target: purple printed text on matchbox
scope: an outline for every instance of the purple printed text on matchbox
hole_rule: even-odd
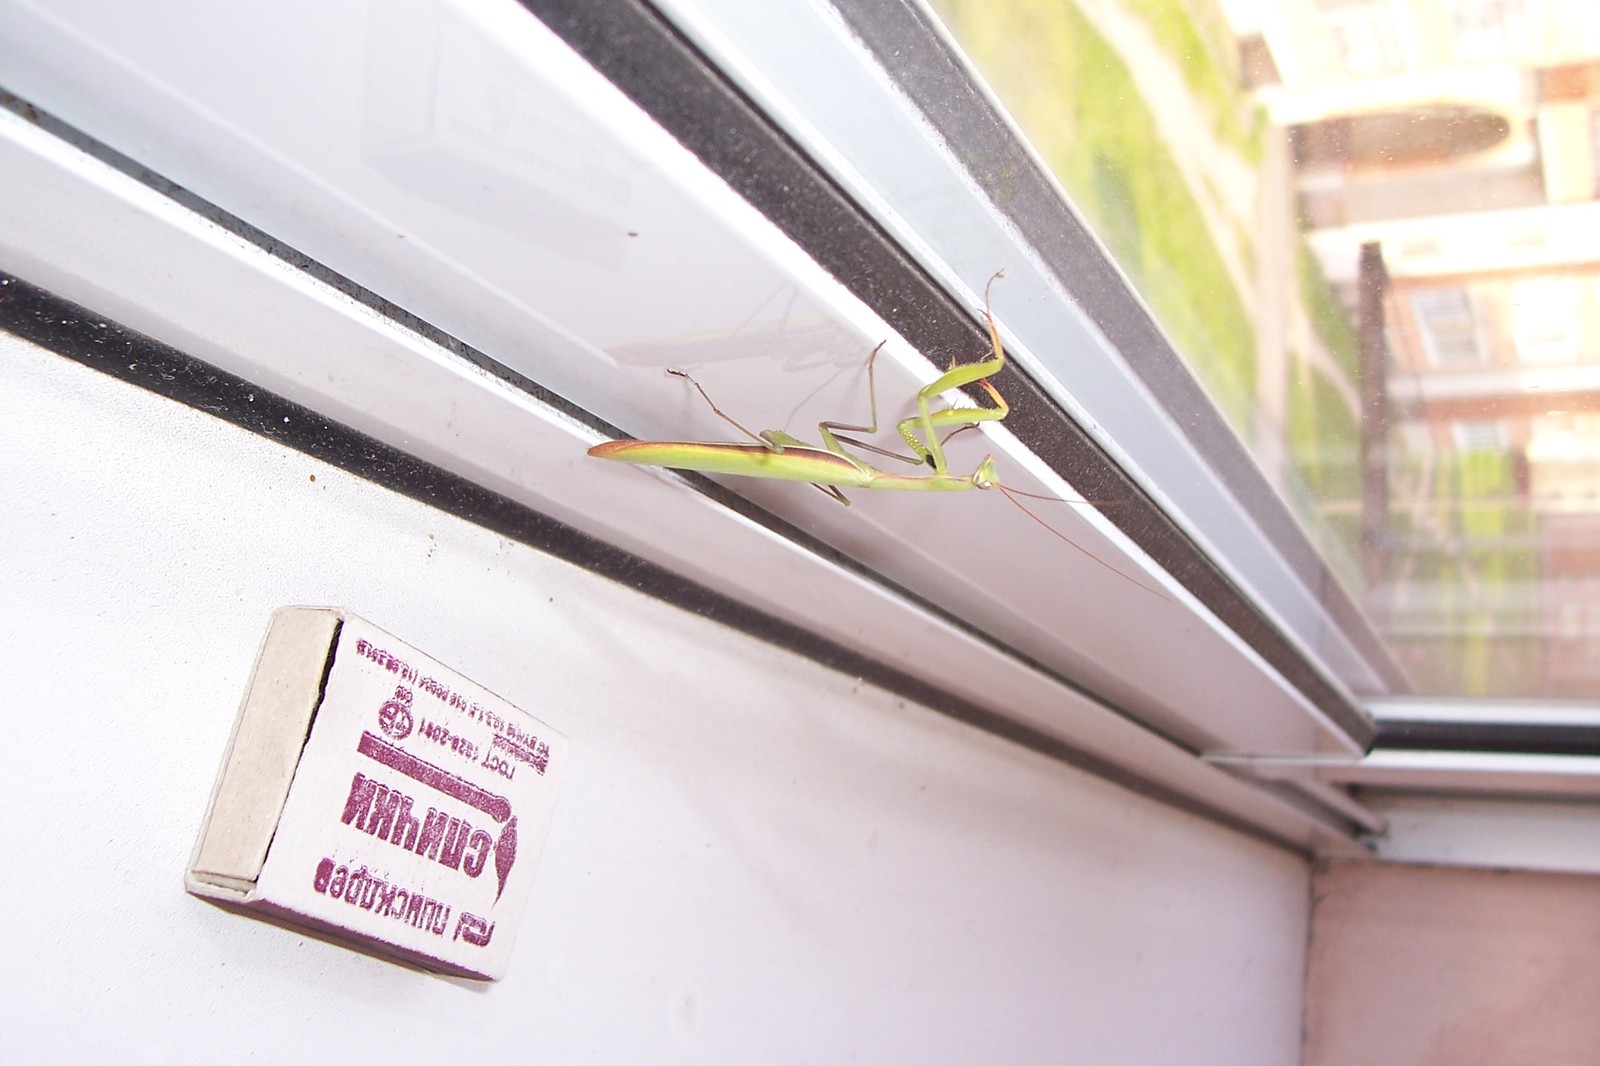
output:
[[[507,799],[389,744],[370,732],[364,731],[358,743],[359,752],[444,794],[476,808],[501,824],[513,815]]]
[[[441,937],[449,927],[451,905],[370,874],[366,865],[354,868],[324,857],[319,863],[313,878],[313,890],[379,916],[392,918],[413,928]],[[452,938],[480,947],[487,946],[493,937],[494,923],[465,911],[460,911]]]
[[[424,822],[412,813],[413,798],[359,773],[355,775],[341,820],[374,836],[477,878],[482,872],[486,852],[492,845],[497,883],[496,899],[501,898],[517,854],[517,821],[508,800],[399,749],[364,731],[358,743],[359,752],[445,795],[476,808],[503,825],[497,841],[484,829],[475,830],[465,819],[454,818],[430,806]]]
[[[549,744],[517,723],[464,696],[434,677],[422,675],[411,663],[362,638],[356,640],[356,651],[362,657],[423,691],[444,705],[488,726],[494,733],[492,744],[518,761],[531,766],[541,777],[546,773],[550,754]],[[401,685],[380,710],[380,724],[394,739],[403,739],[411,732],[413,694]],[[446,727],[424,721],[422,732],[438,742],[454,744],[459,752],[463,738],[452,735]],[[484,764],[509,779],[513,767],[499,759],[492,763],[487,758]]]

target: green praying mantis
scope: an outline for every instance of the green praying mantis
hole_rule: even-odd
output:
[[[990,289],[1003,272],[997,272],[985,286],[984,311],[992,352],[990,359],[954,366],[915,394],[917,413],[897,423],[897,431],[913,454],[904,455],[843,434],[878,432],[878,416],[873,365],[883,343],[874,348],[866,364],[872,420],[865,426],[824,420],[818,424],[822,448],[775,429],[754,433],[720,409],[700,383],[684,371],[670,367],[666,373],[689,381],[716,415],[748,437],[752,443],[631,440],[606,441],[587,450],[590,456],[620,462],[702,472],[794,481],[811,484],[847,507],[850,502],[841,489],[881,489],[920,492],[952,492],[997,489],[1035,522],[1088,558],[1155,595],[1162,594],[1104,561],[1047,524],[1016,497],[1071,502],[1010,488],[998,480],[993,455],[985,456],[970,475],[951,473],[943,447],[951,436],[984,422],[1004,420],[1010,408],[989,379],[1003,370],[1007,359],[990,305]],[[975,384],[984,391],[995,406],[933,409],[933,403],[947,391]],[[904,474],[882,470],[846,450],[846,445],[920,467],[931,468],[931,472]]]

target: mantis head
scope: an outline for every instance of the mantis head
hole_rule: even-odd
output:
[[[972,486],[980,490],[985,490],[995,487],[998,483],[993,456],[985,456],[976,469],[971,478]]]

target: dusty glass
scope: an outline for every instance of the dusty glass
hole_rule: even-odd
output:
[[[933,0],[933,7],[1107,247],[1421,693],[1513,697],[1600,698],[1600,5],[1546,0]]]

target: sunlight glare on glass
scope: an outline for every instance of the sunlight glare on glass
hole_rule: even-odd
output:
[[[1123,270],[1188,365],[1300,520],[1418,691],[1454,695],[1600,698],[1600,166],[1600,5],[1534,0],[932,0],[935,9]]]

